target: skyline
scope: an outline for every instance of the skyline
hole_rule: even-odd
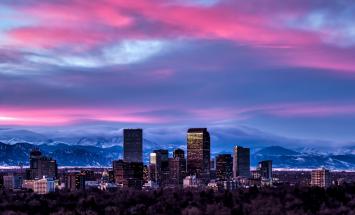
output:
[[[6,0],[0,2],[0,128],[22,128],[47,131],[95,130],[99,131],[108,128],[141,127],[145,129],[166,130],[167,134],[193,127],[210,127],[224,130],[246,128],[250,135],[261,136],[266,134],[289,139],[330,141],[334,145],[345,145],[355,141],[355,62],[355,25],[355,3],[350,0],[342,1],[301,0],[288,2],[270,0],[262,2],[250,1],[207,0],[141,1],[130,2],[107,0],[99,3],[80,0],[40,1]]]

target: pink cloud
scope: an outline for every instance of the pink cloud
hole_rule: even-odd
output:
[[[159,123],[164,122],[165,119],[151,116],[141,116],[133,114],[135,108],[130,108],[126,110],[110,109],[105,108],[99,109],[88,109],[90,108],[82,109],[74,108],[70,109],[66,108],[56,109],[27,109],[25,110],[21,108],[11,107],[0,107],[0,125],[20,125],[43,126],[56,126],[78,124],[89,121],[115,122],[118,123]]]
[[[303,1],[297,1],[287,4],[273,0],[269,0],[262,3],[255,1],[248,2],[242,1],[223,1],[208,7],[193,5],[179,5],[160,0],[122,1],[107,0],[103,2],[78,0],[59,4],[54,2],[38,3],[31,6],[22,6],[17,9],[38,21],[37,25],[17,28],[10,30],[7,35],[15,44],[26,47],[40,47],[44,48],[69,47],[75,50],[84,50],[100,45],[106,45],[126,39],[176,39],[187,38],[227,40],[260,48],[267,47],[275,47],[268,51],[275,57],[274,61],[282,65],[303,66],[351,71],[355,71],[355,66],[352,59],[339,58],[339,53],[319,50],[327,45],[324,40],[333,29],[327,28],[316,30],[298,29],[287,26],[287,20],[300,19],[307,14],[312,12],[311,2]],[[337,52],[343,52],[342,48]],[[261,6],[255,7],[256,4]]]

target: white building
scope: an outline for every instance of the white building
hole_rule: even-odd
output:
[[[53,179],[47,178],[44,177],[43,179],[35,180],[34,185],[34,192],[38,194],[46,194],[50,192],[54,192],[55,190],[55,181]]]
[[[197,176],[188,176],[184,178],[183,183],[183,188],[197,188],[199,185],[199,180],[195,177]]]
[[[34,190],[34,184],[35,180],[23,180],[22,187],[23,189]]]

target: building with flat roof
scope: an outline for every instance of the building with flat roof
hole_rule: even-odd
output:
[[[233,176],[234,178],[239,177],[250,177],[250,149],[248,148],[243,147],[239,146],[235,146],[234,148],[233,159]]]
[[[324,168],[316,170],[312,170],[311,175],[311,186],[316,186],[326,188],[330,186],[331,184],[331,180],[330,171]]]
[[[124,129],[123,132],[123,143],[124,161],[127,162],[143,162],[143,130],[141,129]]]
[[[208,183],[210,176],[210,135],[206,128],[189,128],[187,134],[187,171],[188,175],[196,175],[196,177],[202,179]]]

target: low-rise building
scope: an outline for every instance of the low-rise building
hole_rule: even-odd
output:
[[[330,186],[331,184],[331,182],[330,171],[324,168],[316,170],[312,170],[311,177],[311,186],[316,186],[325,188]]]
[[[22,176],[18,175],[7,175],[3,176],[3,185],[5,189],[15,190],[16,189],[21,189],[22,187],[22,183],[23,179]]]
[[[55,182],[54,180],[50,178],[45,178],[44,176],[44,178],[37,180],[34,181],[34,189],[33,191],[38,194],[45,194],[56,191],[55,190]]]
[[[198,179],[197,180],[196,176],[188,176],[184,178],[183,183],[183,188],[195,188],[199,187],[200,183]]]

